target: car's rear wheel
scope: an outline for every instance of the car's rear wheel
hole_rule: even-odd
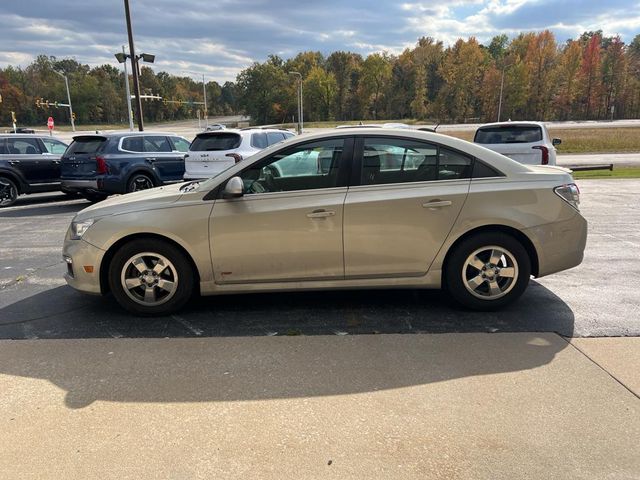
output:
[[[176,311],[186,303],[193,293],[195,276],[191,264],[181,251],[170,243],[154,239],[134,240],[120,248],[114,256],[109,267],[109,286],[119,304],[132,313],[145,316],[165,315]]]
[[[15,182],[9,178],[5,177],[0,177],[0,208],[9,206],[13,205],[16,201],[18,197],[18,188]]]
[[[528,253],[522,244],[512,236],[498,232],[488,232],[475,235],[465,239],[453,248],[445,269],[444,286],[456,302],[468,308],[476,310],[490,310],[501,307],[517,299],[527,287],[531,273],[531,263]]]
[[[127,193],[149,189],[154,188],[154,183],[152,179],[148,175],[140,173],[132,175],[127,184]]]

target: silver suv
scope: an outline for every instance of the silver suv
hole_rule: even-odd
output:
[[[194,180],[212,177],[231,166],[271,145],[278,143],[294,136],[292,132],[284,129],[272,128],[246,128],[244,129],[225,129],[202,132],[196,136],[185,159],[185,180]]]

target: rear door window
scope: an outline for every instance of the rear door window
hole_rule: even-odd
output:
[[[13,154],[30,155],[34,155],[42,153],[39,145],[36,139],[28,138],[18,138],[14,139],[10,138],[7,141],[7,148],[9,153]]]
[[[169,152],[173,151],[167,137],[163,136],[144,136],[144,151],[150,153]]]
[[[174,149],[180,152],[188,152],[190,147],[190,142],[189,142],[185,139],[181,137],[171,137],[174,147]]]
[[[275,144],[284,140],[284,135],[280,132],[268,132],[267,134],[268,144],[269,146]]]
[[[499,144],[522,143],[530,143],[542,141],[542,129],[536,125],[508,125],[506,126],[500,126],[482,127],[477,130],[475,135],[474,142],[481,144]]]
[[[238,148],[241,142],[241,137],[239,134],[230,132],[221,132],[219,133],[215,133],[197,136],[192,143],[190,149],[192,151],[219,151],[232,150]]]
[[[50,154],[58,154],[60,155],[64,153],[67,147],[65,143],[54,139],[48,138],[41,138],[42,141]]]
[[[465,179],[470,177],[472,161],[471,157],[445,147],[416,140],[409,139],[379,138],[366,138],[364,142],[361,175],[361,185],[368,185],[419,182],[441,180]]]
[[[76,137],[69,147],[67,151],[67,155],[78,154],[92,154],[97,152],[101,150],[108,140],[104,137]]]
[[[263,149],[267,147],[268,143],[267,134],[263,132],[258,132],[260,133],[253,133],[251,136],[251,146],[255,148]]]

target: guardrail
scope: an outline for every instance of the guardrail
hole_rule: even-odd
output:
[[[597,165],[579,166],[568,166],[564,167],[567,168],[573,171],[581,171],[602,170],[606,170],[613,171],[613,164],[605,164],[601,165]]]

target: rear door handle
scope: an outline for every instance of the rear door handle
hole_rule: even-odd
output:
[[[11,160],[10,159],[9,164],[13,165],[20,164],[20,161],[18,160]]]
[[[305,215],[309,218],[324,218],[328,217],[335,216],[336,212],[331,210],[315,210],[312,212]]]
[[[145,160],[151,163],[155,162],[156,161],[156,157],[146,157]]]
[[[446,201],[433,200],[435,201],[430,201],[423,204],[422,206],[425,208],[439,208],[452,205],[451,201],[444,200]]]

